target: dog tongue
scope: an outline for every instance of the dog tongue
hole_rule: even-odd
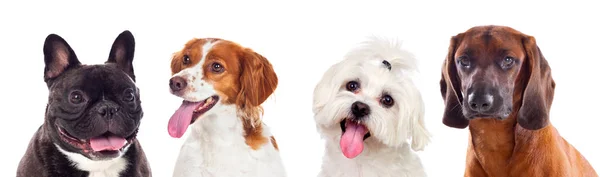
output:
[[[178,138],[182,137],[191,122],[195,108],[199,106],[198,105],[202,103],[203,102],[193,102],[183,101],[182,105],[179,108],[172,116],[169,121],[168,126],[168,132],[170,136],[174,138]]]
[[[115,136],[99,136],[90,139],[90,143],[92,150],[96,151],[111,150],[118,150],[122,148],[126,143],[126,141],[124,138]]]
[[[350,121],[346,121],[345,130],[341,137],[340,144],[341,149],[343,153],[347,158],[351,159],[359,155],[363,150],[363,139],[367,131],[366,127],[362,125],[357,124],[356,122]]]

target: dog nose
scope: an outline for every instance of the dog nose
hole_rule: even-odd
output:
[[[473,111],[481,113],[484,112],[488,111],[492,108],[493,100],[494,102],[494,97],[490,94],[471,94],[473,95],[469,96],[468,103],[469,101],[469,108]]]
[[[169,85],[172,91],[176,92],[181,90],[185,88],[187,85],[187,84],[186,80],[181,77],[177,76],[172,78],[171,78],[169,82]]]
[[[109,117],[109,118],[113,116],[119,109],[119,108],[115,106],[104,105],[97,109],[99,114],[103,117]]]
[[[368,115],[370,114],[370,110],[369,106],[362,102],[357,101],[353,103],[351,107],[352,114],[357,118],[363,117]]]

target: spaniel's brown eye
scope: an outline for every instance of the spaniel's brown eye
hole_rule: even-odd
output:
[[[381,99],[380,101],[382,105],[383,104],[386,107],[390,107],[394,105],[394,101],[392,97],[388,95],[384,95]]]
[[[183,58],[183,64],[187,64],[186,65],[191,63],[191,60],[189,56],[188,55],[184,55]]]
[[[211,67],[211,71],[215,73],[219,73],[223,72],[224,69],[222,65],[216,62],[212,64]]]
[[[349,92],[354,92],[360,88],[360,84],[358,82],[354,81],[351,81],[347,83],[346,86],[346,90],[351,91]]]

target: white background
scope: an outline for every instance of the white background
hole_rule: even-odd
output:
[[[217,0],[188,2],[172,1],[168,4],[144,2],[113,2],[105,1],[101,4],[47,1],[36,2],[20,1],[16,3],[0,2],[0,126],[1,147],[0,156],[0,176],[14,176],[19,161],[32,135],[43,121],[48,91],[43,79],[43,42],[48,33],[57,33],[66,39],[84,64],[102,63],[107,59],[111,44],[118,34],[126,29],[131,30],[136,38],[135,71],[141,91],[145,115],[138,135],[156,177],[169,177],[183,139],[172,139],[167,132],[167,121],[182,100],[169,94],[168,87],[170,57],[173,52],[180,50],[183,44],[194,37],[217,37],[232,40],[259,52],[271,61],[280,79],[279,86],[271,100],[265,103],[265,121],[271,128],[277,139],[288,174],[292,177],[309,177],[318,174],[324,146],[316,132],[311,109],[313,88],[328,67],[341,59],[342,55],[366,36],[373,34],[404,38],[404,46],[419,58],[421,73],[419,81],[426,104],[426,125],[434,136],[432,144],[420,153],[427,172],[433,177],[462,176],[467,142],[467,130],[445,127],[441,121],[443,104],[439,89],[440,69],[447,51],[450,37],[477,25],[507,25],[537,38],[538,44],[550,64],[557,85],[551,113],[551,121],[561,134],[587,158],[596,169],[600,170],[599,116],[598,112],[600,64],[598,55],[600,36],[598,5],[573,1],[562,3],[514,1],[483,2],[479,1],[399,2],[394,3],[374,1],[367,3],[301,1],[289,2],[234,2]]]

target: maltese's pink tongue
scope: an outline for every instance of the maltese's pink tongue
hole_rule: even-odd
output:
[[[126,143],[126,141],[124,138],[115,136],[99,136],[90,139],[90,144],[92,149],[97,152],[99,151],[108,150],[118,150],[122,148]]]
[[[174,138],[178,138],[182,137],[185,132],[190,124],[193,117],[194,110],[198,107],[198,105],[202,103],[203,102],[193,102],[183,101],[182,105],[179,108],[172,116],[169,121],[168,126],[168,132],[170,136]]]
[[[367,131],[366,127],[362,125],[357,124],[356,122],[350,121],[346,121],[345,130],[341,137],[340,144],[341,149],[343,153],[346,157],[351,159],[359,155],[363,150],[363,139]]]

